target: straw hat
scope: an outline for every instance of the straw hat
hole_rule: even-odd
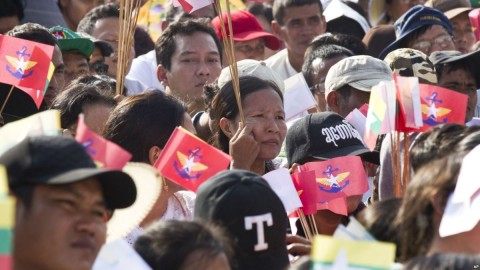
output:
[[[134,204],[127,208],[115,210],[112,217],[107,224],[107,242],[108,242],[127,236],[133,229],[139,225],[148,214],[161,194],[163,183],[159,174],[153,166],[143,163],[129,162],[122,170],[133,178],[137,191],[137,198]]]

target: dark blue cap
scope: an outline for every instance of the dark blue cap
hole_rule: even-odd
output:
[[[380,53],[379,58],[382,59],[389,53],[394,50],[398,49],[399,44],[408,36],[413,32],[418,29],[424,26],[437,25],[441,25],[447,30],[449,34],[452,34],[452,26],[448,18],[440,11],[436,9],[420,5],[416,5],[410,9],[395,22],[394,26],[397,39],[392,43],[388,46]]]

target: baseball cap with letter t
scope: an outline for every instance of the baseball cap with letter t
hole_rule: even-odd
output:
[[[233,239],[236,245],[234,262],[238,269],[250,270],[261,269],[285,269],[289,264],[285,240],[288,220],[286,211],[281,201],[265,180],[261,176],[245,170],[231,170],[221,172],[204,183],[199,187],[195,204],[195,217],[224,227]]]
[[[359,156],[364,160],[375,164],[379,164],[379,153],[375,151],[371,151],[363,144],[360,133],[346,120],[336,113],[330,112],[321,112],[307,115],[294,123],[287,132],[285,148],[289,167],[292,167],[293,163],[303,164],[315,159],[320,160],[326,160],[337,157],[346,156]]]
[[[125,208],[133,204],[136,199],[136,187],[131,177],[127,174],[118,170],[109,170],[98,168],[87,153],[82,145],[78,143],[73,139],[65,136],[35,136],[28,137],[8,150],[0,156],[0,164],[4,165],[7,171],[9,188],[15,193],[15,190],[23,186],[48,185],[57,185],[68,184],[92,178],[96,178],[101,185],[106,205],[110,209]]]

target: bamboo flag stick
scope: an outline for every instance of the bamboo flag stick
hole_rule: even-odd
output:
[[[229,35],[227,35],[223,18],[223,13],[221,7],[220,2],[214,0],[214,5],[219,16],[220,25],[223,38],[224,48],[228,63],[233,85],[235,95],[240,116],[241,122],[245,123],[242,104],[241,103],[241,97],[239,83],[238,72],[238,68],[235,59],[235,55],[233,35],[233,30],[231,21],[230,8],[230,1],[226,0],[226,4],[227,10],[226,14],[227,22],[227,26],[229,30]]]
[[[129,63],[129,56],[134,43],[134,36],[135,30],[137,23],[139,10],[141,2],[140,0],[120,0],[119,3],[120,8],[119,25],[120,25],[119,30],[118,51],[117,72],[116,77],[117,81],[116,88],[116,94],[119,95],[123,94],[125,78],[127,71]]]
[[[402,182],[403,183],[402,194],[403,194],[406,189],[407,186],[409,181],[410,171],[409,155],[410,139],[410,135],[408,132],[404,132],[404,160]]]
[[[12,85],[6,98],[0,110],[0,114],[2,113],[12,93],[14,89],[14,85]]]
[[[312,234],[309,226],[302,209],[297,209],[297,213],[299,217],[301,224],[305,234],[305,236],[308,240],[312,239]]]
[[[318,229],[313,215],[307,215],[308,219],[309,218],[312,225],[312,228],[311,226],[314,235],[320,234],[318,233]]]

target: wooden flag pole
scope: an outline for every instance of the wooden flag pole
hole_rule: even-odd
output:
[[[6,98],[0,110],[0,114],[2,113],[7,103],[7,102],[9,99],[14,89],[14,85],[12,85]]]
[[[231,21],[230,6],[230,1],[226,0],[227,13],[226,11],[227,26],[229,30],[229,35],[227,35],[225,26],[223,18],[223,14],[219,0],[214,0],[214,5],[218,14],[223,39],[225,54],[227,58],[230,73],[232,80],[235,95],[240,116],[241,122],[245,124],[243,109],[241,102],[241,96],[239,83],[238,72],[238,68],[235,60],[235,56],[233,34],[233,29]]]
[[[118,48],[117,53],[118,55],[116,81],[117,79],[116,88],[116,95],[123,95],[124,84],[129,62],[129,57],[134,40],[134,36],[136,25],[137,25],[138,15],[141,2],[140,0],[120,0],[119,3],[120,10],[119,23],[119,31]]]

